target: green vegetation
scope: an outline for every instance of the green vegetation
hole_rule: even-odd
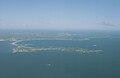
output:
[[[22,46],[18,46],[14,48],[13,49],[13,53],[22,52],[35,52],[48,51],[55,51],[68,52],[79,52],[86,53],[95,52],[99,52],[103,50],[90,50],[81,48],[67,47],[51,47],[53,46],[45,47],[40,47],[38,48],[25,46],[21,45]]]

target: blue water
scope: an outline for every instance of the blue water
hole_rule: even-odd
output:
[[[10,42],[0,42],[0,78],[120,78],[120,39],[118,38],[112,38],[110,39],[106,38],[102,38],[100,39],[94,39],[86,41],[70,41],[64,40],[66,41],[55,40],[57,41],[51,40],[47,40],[29,41],[19,43],[21,44],[34,44],[31,46],[65,46],[80,47],[90,49],[101,49],[104,51],[97,53],[92,53],[86,54],[88,53],[82,54],[84,53],[66,52],[61,52],[49,51],[45,51],[33,53],[22,53],[12,54],[12,48],[15,47],[11,45]],[[98,45],[95,47],[91,45],[93,45]]]

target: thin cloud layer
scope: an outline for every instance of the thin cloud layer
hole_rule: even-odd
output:
[[[111,27],[116,27],[117,25],[111,23],[105,22],[102,22],[98,23],[98,25]]]

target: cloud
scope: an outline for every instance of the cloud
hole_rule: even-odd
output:
[[[98,24],[98,25],[111,27],[116,27],[117,25],[111,23],[105,22],[96,23]]]

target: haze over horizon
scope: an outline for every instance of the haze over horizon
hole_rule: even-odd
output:
[[[87,29],[94,30],[120,30],[120,0],[0,0],[0,29],[46,29],[65,30],[72,30],[70,29],[77,30]]]

